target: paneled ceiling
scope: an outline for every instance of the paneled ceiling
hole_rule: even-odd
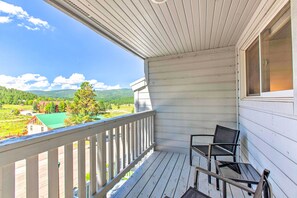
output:
[[[165,56],[229,46],[235,45],[245,27],[257,8],[261,0],[167,0],[167,2],[162,4],[156,4],[149,0],[50,0],[46,0],[49,3],[88,26],[95,31],[108,38],[139,56],[143,58]]]

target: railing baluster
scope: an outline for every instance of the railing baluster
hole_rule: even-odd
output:
[[[116,127],[115,130],[115,144],[116,160],[116,173],[118,174],[120,171],[120,151],[119,136],[119,127]]]
[[[15,197],[15,163],[13,163],[6,166],[0,168],[0,197],[3,198],[8,198]]]
[[[91,196],[96,193],[96,138],[97,137],[94,136],[90,137],[90,147],[89,152],[90,150],[90,188],[90,192],[89,192]]]
[[[147,148],[147,122],[146,118],[142,119],[144,120],[144,150],[148,149]]]
[[[83,139],[78,141],[78,187],[79,197],[82,198],[86,197],[86,180],[85,175],[86,177],[85,168],[85,140]]]
[[[154,129],[155,131],[155,119],[154,115],[150,116],[152,117],[152,143],[155,143],[154,137],[155,133]]]
[[[55,148],[55,149],[48,151],[48,197],[52,198],[59,197],[59,182],[58,157],[58,148]]]
[[[149,117],[147,117],[146,120],[146,127],[147,131],[146,129],[147,133],[147,147],[146,147],[147,149],[150,145],[150,137],[149,124]]]
[[[26,197],[38,198],[39,194],[39,186],[38,167],[38,155],[36,155],[26,159]]]
[[[136,159],[139,155],[139,140],[138,142],[139,134],[139,120],[136,121],[135,134],[135,142],[136,148],[135,155]]]
[[[148,143],[148,148],[151,144],[150,139],[151,130],[150,129],[150,117],[147,117],[147,128],[148,134],[147,135],[148,139],[147,143],[148,141],[147,145]]]
[[[103,132],[97,135],[97,149],[98,171],[99,175],[98,176],[98,182],[99,188],[100,188],[106,184],[106,134],[107,133]]]
[[[132,161],[136,158],[135,155],[135,122],[132,122],[131,125],[131,151]]]
[[[141,154],[144,150],[144,138],[145,140],[144,135],[144,119],[141,119],[141,152],[140,152]]]
[[[150,125],[151,135],[150,133],[151,139],[151,144],[153,144],[153,125],[152,127],[153,123],[153,116],[150,116]]]
[[[64,180],[65,196],[66,198],[71,197],[73,197],[73,143],[69,144],[64,146]]]
[[[123,170],[126,166],[125,167],[126,163],[126,158],[125,154],[126,156],[126,152],[125,137],[126,133],[125,132],[125,125],[124,125],[122,126],[121,127],[121,134],[122,150],[122,168]]]
[[[131,148],[130,139],[130,123],[126,124],[126,133],[127,137],[126,135],[127,150],[127,162],[129,165],[131,161],[131,157],[130,146]]]
[[[113,170],[114,172],[113,159],[113,129],[110,129],[108,132],[108,141],[109,139],[108,144],[108,157],[109,155],[108,162],[109,166],[108,167],[108,180],[110,181],[114,177],[114,173]]]

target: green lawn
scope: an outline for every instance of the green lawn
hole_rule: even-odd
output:
[[[23,105],[3,105],[2,109],[0,109],[0,139],[4,139],[6,136],[10,136],[21,135],[24,131],[26,128],[27,123],[31,118],[31,116],[15,115],[11,112],[16,109],[20,111],[23,110],[31,110],[32,106],[27,105],[21,106]]]
[[[123,115],[128,114],[130,114],[134,112],[134,105],[132,104],[128,104],[126,105],[120,105],[120,108],[117,107],[119,106],[113,105],[112,106],[112,110],[108,110],[108,114],[104,115],[106,118],[110,118]]]
[[[32,106],[30,105],[3,105],[2,109],[0,109],[0,140],[3,139],[8,136],[14,136],[21,135],[26,129],[27,124],[30,119],[32,118],[31,116],[15,115],[11,112],[15,109],[18,109],[19,111],[24,110],[32,110]],[[132,113],[134,109],[134,105],[133,104],[127,105],[120,105],[119,108],[115,105],[112,105],[112,110],[109,110],[107,114],[104,115],[104,117],[109,118],[123,115]]]

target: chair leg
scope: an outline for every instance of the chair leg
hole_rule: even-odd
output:
[[[190,147],[190,166],[192,166],[192,149]]]
[[[199,173],[196,169],[195,179],[194,184],[194,188],[197,189],[198,189],[198,175]]]
[[[208,165],[208,171],[211,171],[211,156],[208,156],[208,163],[207,161]],[[208,179],[208,183],[211,184],[211,177],[209,174]]]
[[[233,156],[233,161],[236,162],[236,156]]]
[[[219,190],[219,180],[220,179],[216,178],[216,189]],[[219,172],[216,166],[216,174],[219,174]],[[216,156],[214,156],[215,161],[216,160]]]

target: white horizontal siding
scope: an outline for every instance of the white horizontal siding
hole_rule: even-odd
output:
[[[201,133],[213,134],[217,124],[233,128],[236,126],[236,91],[235,58],[234,47],[203,51],[196,54],[187,54],[176,57],[168,57],[148,59],[148,73],[149,83],[148,81],[149,92],[152,102],[153,109],[157,111],[155,122],[155,131],[156,149],[170,151],[174,151],[188,153],[190,134],[203,134]],[[205,143],[205,140],[200,141]]]
[[[270,170],[269,180],[272,185],[272,189],[275,197],[296,197],[297,193],[297,117],[294,113],[294,98],[289,98],[285,99],[279,98],[260,98],[247,97],[239,100],[239,124],[241,132],[241,156],[243,160],[252,163],[260,172],[265,168]],[[260,32],[286,3],[290,1],[284,0],[277,1],[275,0],[266,0],[261,2],[258,10],[252,18],[237,44],[238,49],[245,49],[256,37]],[[241,98],[243,97],[245,84],[244,73],[244,62],[239,61],[240,74],[239,72]]]
[[[147,86],[146,86],[142,89],[136,90],[134,93],[134,100],[135,112],[140,112],[150,110],[152,110],[151,100],[150,98],[150,94],[149,94]]]

